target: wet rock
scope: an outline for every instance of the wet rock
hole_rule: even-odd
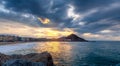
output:
[[[5,62],[10,59],[10,56],[6,55],[0,53],[0,66]]]
[[[25,55],[15,55],[7,56],[9,55],[0,54],[0,59],[1,57],[0,61],[1,59],[0,64],[1,62],[0,66],[1,65],[7,61],[7,60],[11,60],[12,58],[12,60],[17,59],[25,60],[33,62],[41,62],[45,64],[47,66],[54,66],[52,57],[48,52],[44,52],[42,53],[33,53]]]
[[[13,60],[9,60],[5,62],[2,66],[46,66],[44,63],[40,62],[33,62],[25,60],[15,59]]]

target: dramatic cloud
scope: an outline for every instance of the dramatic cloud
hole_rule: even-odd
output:
[[[104,30],[100,31],[100,33],[113,33],[115,31],[109,30]]]
[[[9,23],[4,23],[7,21],[5,20],[1,22],[0,21],[1,26],[0,26],[2,30],[1,29],[0,34],[9,34],[21,36],[32,37],[38,37],[39,39],[39,37],[43,38],[47,37],[48,38],[58,38],[58,37],[70,35],[70,34],[75,33],[72,29],[67,28],[61,29],[53,28],[49,28],[37,27],[33,27],[22,24],[15,22],[9,21]]]
[[[111,38],[109,39],[106,38],[106,40],[112,40],[112,37],[116,39],[114,40],[120,40],[119,38],[120,36],[120,27],[119,29],[120,23],[120,14],[119,16],[120,8],[120,0],[0,0],[0,29],[3,25],[2,22],[10,24],[10,22],[14,22],[12,23],[15,24],[17,23],[17,25],[22,24],[23,27],[26,26],[37,28],[46,28],[63,30],[66,28],[72,29],[79,35],[85,38],[92,39],[100,39],[104,37],[104,38],[106,37]],[[2,30],[6,29],[5,27],[0,30]],[[3,31],[3,32],[8,33],[10,32],[7,32]],[[3,21],[6,20],[8,21]]]
[[[90,40],[96,40],[97,37],[97,40],[101,40],[105,41],[108,40],[109,41],[110,40],[115,41],[120,39],[120,36],[115,36],[113,37],[112,35],[108,35],[96,34],[88,33],[84,33],[80,36],[82,36]],[[103,40],[103,39],[104,39],[105,40]]]

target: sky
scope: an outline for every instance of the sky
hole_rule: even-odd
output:
[[[54,38],[62,36],[66,36],[72,33],[74,33],[83,38],[90,40],[112,40],[119,41],[120,39],[120,0],[0,0],[0,34],[9,34],[22,36],[33,37],[50,37]]]

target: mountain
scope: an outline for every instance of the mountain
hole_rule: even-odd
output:
[[[80,42],[88,41],[84,39],[77,36],[78,35],[72,34],[66,37],[61,37],[60,39],[64,40],[65,41],[82,41]]]

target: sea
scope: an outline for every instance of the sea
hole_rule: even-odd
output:
[[[118,41],[98,41],[94,42],[30,42],[24,43],[12,44],[4,45],[0,45],[0,53],[3,53],[8,55],[17,54],[23,54],[23,55],[31,53],[39,53],[47,51],[48,52],[52,55],[54,63],[57,66],[120,66],[120,42]]]

